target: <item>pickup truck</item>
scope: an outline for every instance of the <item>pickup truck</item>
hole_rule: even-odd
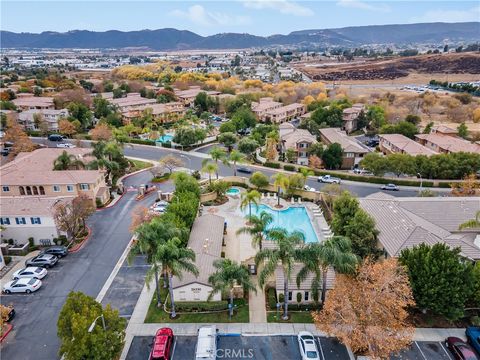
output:
[[[317,181],[319,182],[326,183],[332,183],[339,184],[341,183],[341,179],[336,177],[332,177],[331,175],[323,175],[325,176],[320,176]]]

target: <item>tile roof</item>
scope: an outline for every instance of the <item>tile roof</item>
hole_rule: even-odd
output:
[[[338,128],[324,128],[319,130],[322,136],[327,139],[331,143],[336,143],[340,144],[344,152],[357,153],[368,153],[369,151],[361,146],[355,139],[350,137],[343,131]]]
[[[302,283],[300,283],[300,286],[297,286],[296,278],[298,273],[302,267],[302,264],[295,264],[289,281],[289,291],[294,291],[298,290],[309,291],[312,289],[312,285],[314,280],[314,274],[310,273]],[[277,291],[283,292],[284,288],[284,275],[282,267],[280,265],[275,269],[276,287]],[[327,272],[327,289],[332,289],[334,286],[335,277],[335,273],[333,269],[329,268]]]
[[[419,143],[400,134],[381,134],[379,136],[380,140],[384,139],[397,148],[408,154],[413,155],[433,155],[438,153],[420,144]]]
[[[184,273],[182,279],[176,278],[173,279],[173,287],[176,288],[193,283],[200,283],[209,286],[208,277],[217,270],[213,265],[214,261],[221,258],[225,218],[220,216],[211,214],[206,214],[197,218],[193,224],[188,243],[188,247],[192,249],[196,255],[195,263],[199,272],[198,278],[189,273]]]
[[[304,142],[312,143],[316,143],[316,137],[311,134],[308,130],[302,129],[293,129],[293,130],[287,133],[285,133],[281,135],[281,139],[284,143],[286,148],[295,148],[297,143]]]
[[[452,136],[447,136],[439,134],[433,133],[435,134],[416,134],[415,138],[424,141],[429,142],[436,145],[441,149],[445,151],[456,153],[457,152],[461,152],[480,153],[480,145],[473,143],[461,138]]]
[[[0,215],[4,217],[9,216],[48,216],[52,215],[52,208],[56,203],[64,201],[71,201],[74,197],[42,197],[38,196],[20,197],[10,197],[2,196],[0,199]]]

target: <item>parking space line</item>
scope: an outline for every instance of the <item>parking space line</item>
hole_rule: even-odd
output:
[[[319,345],[320,350],[322,357],[323,360],[325,360],[325,355],[324,357],[323,349],[321,344],[320,337],[317,337],[317,341]]]
[[[452,360],[452,358],[446,348],[444,347],[443,342],[440,341],[439,343],[442,349],[443,349],[449,360]]]
[[[176,346],[177,340],[178,339],[174,338],[174,342],[173,347],[171,354],[171,359],[174,359],[174,357]]]
[[[420,352],[422,356],[425,360],[428,360],[423,352],[416,341],[414,342]]]

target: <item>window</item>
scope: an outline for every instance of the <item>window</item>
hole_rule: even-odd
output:
[[[305,301],[309,301],[309,292],[307,291],[305,291],[304,295],[304,299]]]
[[[80,184],[81,191],[82,190],[88,190],[90,189],[89,184],[88,184],[82,183],[84,184]]]
[[[60,192],[60,186],[58,185],[53,185],[53,191],[56,192]]]
[[[20,186],[19,189],[20,195],[25,195],[25,190],[23,186]]]
[[[38,195],[39,194],[38,191],[37,187],[35,186],[32,187],[33,193],[34,195]]]
[[[10,191],[9,186],[3,186],[2,188],[4,192],[9,192]]]
[[[0,217],[0,225],[10,225],[10,219],[6,217],[2,217],[1,219]]]
[[[15,220],[17,225],[25,225],[26,223],[26,219],[23,217],[16,217]]]
[[[27,195],[32,195],[31,187],[30,186],[26,186],[26,191]]]
[[[292,293],[290,290],[288,293],[288,301],[292,301]]]
[[[31,219],[31,224],[41,224],[41,221],[39,217],[33,217],[29,218]]]
[[[74,190],[74,186],[72,185],[67,185],[67,191],[69,192],[73,192]]]
[[[346,153],[346,157],[349,158],[350,158],[354,157],[354,153]]]
[[[45,195],[45,191],[43,186],[39,186],[39,189],[40,195]]]

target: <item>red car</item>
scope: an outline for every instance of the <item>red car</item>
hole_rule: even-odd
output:
[[[480,360],[477,356],[474,351],[466,342],[459,338],[455,337],[448,337],[446,340],[446,346],[454,356],[455,359],[462,360]]]
[[[174,335],[172,329],[168,328],[162,328],[157,330],[156,334],[154,338],[153,345],[150,355],[149,360],[169,360],[171,359],[173,343],[174,343]]]

